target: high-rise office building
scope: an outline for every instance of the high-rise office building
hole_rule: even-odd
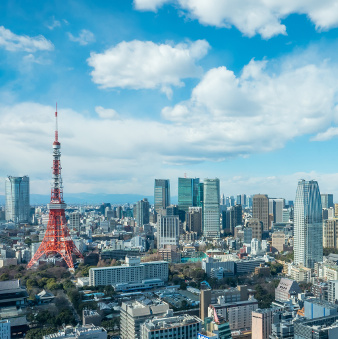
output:
[[[226,205],[227,207],[231,207],[235,205],[235,200],[233,196],[230,196],[226,197]]]
[[[241,225],[242,225],[242,205],[237,205],[230,207],[226,212],[225,232],[234,234],[234,230],[236,226]]]
[[[251,218],[247,223],[247,227],[252,229],[252,238],[256,238],[257,239],[260,241],[262,241],[263,225],[263,224],[259,219],[255,218]]]
[[[204,189],[204,185],[203,183],[199,183],[198,188],[198,189],[197,206],[199,207],[203,207],[203,203]]]
[[[204,236],[209,237],[219,237],[220,233],[220,182],[218,178],[213,179],[205,179],[204,182],[203,208],[203,232]]]
[[[285,199],[279,198],[280,199],[273,198],[269,198],[269,214],[272,215],[273,215],[273,219],[274,223],[282,223],[283,221],[283,210],[285,206]]]
[[[156,316],[162,316],[166,315],[169,310],[169,305],[161,300],[153,299],[147,299],[143,300],[138,300],[128,301],[122,302],[120,315],[120,323],[121,339],[141,339],[141,325],[147,320],[152,318]]]
[[[169,179],[155,179],[154,192],[154,207],[156,212],[159,213],[160,209],[164,209],[168,206],[170,205],[170,183]]]
[[[198,198],[199,178],[178,178],[178,204],[180,220],[184,221],[185,219],[185,213],[187,213],[189,209],[189,207],[197,206],[198,200]]]
[[[135,207],[136,211],[135,215],[137,226],[141,227],[145,224],[148,224],[149,222],[149,208],[150,206],[148,200],[145,198],[139,201],[138,201]]]
[[[236,198],[236,203],[237,205],[241,205],[242,203],[241,196],[239,193]]]
[[[338,248],[338,221],[334,219],[329,219],[331,220],[323,220],[323,247],[326,248]]]
[[[157,224],[157,249],[161,248],[165,245],[174,245],[178,246],[179,244],[179,237],[180,233],[179,220],[178,216],[158,215]]]
[[[248,206],[247,205],[247,198],[246,194],[242,194],[241,197],[241,202],[244,207]]]
[[[5,187],[6,203],[5,212],[5,216],[7,221],[12,221],[16,223],[24,223],[29,221],[30,211],[29,188],[29,176],[18,177],[14,177],[10,176],[6,178]]]
[[[225,196],[226,195],[222,194],[220,202],[221,205],[226,205],[226,201]]]
[[[334,207],[333,198],[333,194],[321,194],[321,200],[323,210],[324,208],[328,209],[332,207]]]
[[[189,211],[186,215],[186,231],[191,232],[196,232],[198,237],[199,236],[200,236],[202,232],[202,208],[200,207],[191,207],[190,206]]]
[[[322,213],[321,198],[318,183],[317,181],[310,181],[300,180],[297,187],[294,211],[294,260],[295,264],[299,264],[309,268],[313,268],[315,262],[321,262],[323,258],[323,238]]]
[[[258,194],[253,196],[253,218],[256,218],[263,222],[263,230],[268,232],[269,228],[269,204],[268,195]]]

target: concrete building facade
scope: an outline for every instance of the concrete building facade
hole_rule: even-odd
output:
[[[126,264],[119,266],[110,267],[90,268],[89,271],[89,282],[90,286],[110,285],[122,283],[140,283],[144,280],[149,279],[154,279],[158,278],[164,281],[168,281],[168,274],[169,266],[168,262],[162,261],[147,262],[141,263],[139,257],[126,257]]]

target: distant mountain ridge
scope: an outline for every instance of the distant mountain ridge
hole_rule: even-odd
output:
[[[64,199],[67,204],[99,204],[104,203],[119,204],[123,204],[128,203],[132,204],[146,197],[152,205],[154,200],[153,196],[149,196],[137,194],[109,194],[99,193],[95,194],[87,193],[69,193],[64,195]],[[30,205],[48,204],[50,201],[50,195],[30,194]],[[0,194],[0,204],[5,205],[5,196]]]

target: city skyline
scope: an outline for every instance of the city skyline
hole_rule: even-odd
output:
[[[154,178],[168,178],[171,182],[172,196],[177,196],[177,177],[220,178],[220,192],[227,196],[242,193],[259,194],[294,200],[298,179],[317,180],[323,193],[338,194],[338,162],[332,155],[336,146],[337,76],[338,64],[336,54],[338,17],[330,4],[326,2],[299,7],[297,0],[290,6],[275,3],[274,8],[258,1],[255,5],[259,20],[246,23],[227,7],[231,1],[218,8],[215,1],[210,1],[206,12],[201,1],[193,8],[189,1],[153,1],[135,0],[101,4],[73,1],[66,7],[56,3],[36,2],[37,7],[5,1],[1,3],[0,49],[2,85],[0,89],[1,141],[3,145],[0,156],[4,159],[0,176],[0,194],[5,194],[5,177],[29,175],[31,192],[48,195],[50,187],[49,172],[51,132],[53,128],[54,102],[59,102],[60,134],[63,140],[64,185],[69,193],[134,193],[152,195]],[[250,10],[242,4],[243,14]]]

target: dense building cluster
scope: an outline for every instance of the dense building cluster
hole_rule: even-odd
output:
[[[265,194],[228,196],[220,195],[220,179],[178,178],[178,197],[171,197],[169,179],[154,179],[154,199],[145,196],[133,204],[72,204],[66,210],[67,226],[73,241],[84,257],[77,259],[73,284],[80,294],[80,303],[90,302],[81,314],[82,324],[76,328],[67,323],[53,334],[45,334],[43,338],[107,338],[111,333],[122,338],[169,338],[245,338],[266,339],[289,338],[310,338],[307,333],[317,333],[319,339],[337,331],[338,274],[337,233],[336,227],[338,207],[331,194],[320,194],[317,181],[299,180],[294,202],[279,198],[272,198]],[[25,267],[41,244],[48,222],[48,205],[29,206],[29,177],[9,177],[6,181],[6,202],[1,214],[0,234],[1,238],[0,268]],[[14,338],[33,330],[28,305],[38,310],[46,304],[55,305],[57,293],[45,287],[59,288],[58,281],[33,289],[25,281],[0,275],[4,281],[0,282],[0,338]],[[40,257],[39,266],[67,267],[59,255]],[[276,284],[272,292],[256,287],[262,284]],[[113,325],[106,328],[101,325],[110,321]],[[113,294],[107,294],[107,287],[112,288]]]

